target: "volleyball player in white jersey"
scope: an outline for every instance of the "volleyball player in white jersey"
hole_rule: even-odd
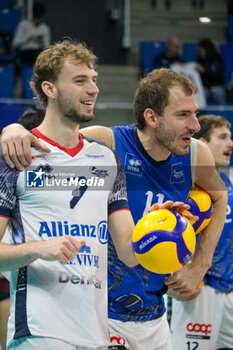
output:
[[[8,349],[20,349],[24,350],[41,349],[46,350],[105,349],[109,344],[107,325],[107,223],[119,256],[127,265],[132,266],[137,264],[131,248],[131,237],[134,225],[127,203],[125,179],[119,159],[115,153],[104,145],[82,137],[79,131],[79,123],[91,120],[98,91],[96,84],[95,55],[83,45],[65,40],[50,47],[40,54],[35,64],[32,85],[35,92],[46,107],[45,119],[40,126],[32,131],[52,151],[45,156],[36,150],[33,155],[32,168],[20,172],[7,166],[1,153],[0,164],[0,239],[8,226],[11,236],[11,244],[0,242],[0,271],[11,271],[11,314],[8,325]]]

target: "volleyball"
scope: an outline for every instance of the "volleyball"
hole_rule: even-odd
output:
[[[135,227],[132,238],[132,245],[135,256],[138,261],[143,267],[152,272],[160,274],[164,274],[171,273],[178,270],[192,258],[196,243],[196,236],[193,227],[183,215],[168,209],[158,209],[147,214],[140,219]]]
[[[194,230],[196,234],[202,231],[209,223],[212,217],[213,209],[212,201],[210,195],[205,191],[201,188],[195,185],[190,192],[188,197],[186,201],[186,204],[190,205],[190,209],[187,211],[183,212],[183,214],[187,213],[191,213],[191,214],[199,217],[199,220],[193,223],[192,223],[191,219],[190,221],[193,226]]]

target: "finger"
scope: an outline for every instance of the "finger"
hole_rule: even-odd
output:
[[[29,165],[29,163],[25,157],[25,149],[24,145],[26,138],[24,139],[20,139],[16,138],[14,141],[14,145],[15,151],[13,155],[13,149],[12,151],[12,155],[10,151],[10,155],[12,159],[13,162],[15,160],[21,164],[19,165],[25,167]]]
[[[15,167],[14,163],[12,161],[9,156],[9,151],[7,143],[3,142],[5,143],[2,143],[2,149],[3,155],[8,166],[12,169]]]
[[[32,142],[31,137],[26,137],[24,138],[23,139],[23,144],[22,142],[23,148],[23,154],[22,161],[26,164],[27,162],[27,167],[32,161],[31,150],[31,146]],[[33,138],[35,137],[32,134]],[[19,158],[20,160],[22,159],[20,158]]]
[[[174,202],[169,200],[167,201],[166,202],[161,204],[160,208],[163,209],[170,209]]]
[[[159,209],[159,205],[160,204],[156,203],[155,204],[154,203],[150,209],[150,212],[155,211]]]
[[[20,162],[17,155],[19,151],[19,155],[22,151],[22,146],[19,141],[17,143],[9,141],[8,144],[8,146],[9,156],[11,160],[14,164],[14,165],[19,171],[23,171],[23,166]]]
[[[48,146],[47,147],[45,143],[41,141],[37,138],[32,135],[33,137],[33,139],[31,139],[31,145],[34,147],[38,148],[43,152],[50,153],[51,151],[51,150]]]
[[[191,221],[192,225],[193,224],[200,219],[199,218],[198,216],[194,216],[190,214],[183,214],[183,215],[187,220]]]
[[[175,210],[182,214],[182,212],[186,211],[184,210],[189,210],[190,208],[190,206],[189,205],[182,202],[176,202],[172,204],[171,207],[172,210]]]

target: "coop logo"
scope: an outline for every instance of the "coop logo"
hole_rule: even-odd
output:
[[[125,172],[128,173],[133,174],[138,176],[142,176],[143,171],[142,168],[141,164],[141,160],[135,159],[134,155],[129,153],[126,153],[124,164],[125,168]]]
[[[114,336],[110,337],[110,340],[111,344],[120,345],[125,345],[125,343],[126,343],[124,338],[117,336]],[[111,349],[113,349],[112,347]]]
[[[170,183],[180,183],[185,182],[184,171],[183,173],[182,163],[176,163],[171,166],[171,170]]]
[[[38,170],[28,170],[26,174],[26,187],[33,188],[31,187],[38,188],[44,187],[44,174],[45,172],[41,168]]]
[[[197,323],[193,324],[194,323],[188,323],[186,327],[186,328],[188,331],[189,332],[202,333],[206,335],[204,336],[206,336],[211,333],[212,329],[212,325],[210,324],[201,324]]]

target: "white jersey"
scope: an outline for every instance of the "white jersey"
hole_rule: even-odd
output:
[[[10,227],[11,237],[14,244],[40,240],[49,240],[59,236],[68,235],[86,242],[75,259],[64,265],[57,261],[51,262],[39,259],[27,266],[11,272],[11,315],[9,321],[8,343],[11,339],[32,335],[58,338],[75,345],[94,347],[108,345],[107,318],[107,218],[109,214],[116,210],[127,208],[125,180],[123,170],[115,153],[106,146],[88,139],[84,139],[79,135],[80,140],[79,145],[68,154],[66,150],[42,135],[34,128],[34,133],[45,141],[51,152],[45,155],[37,151],[31,166],[20,173],[16,170],[9,169],[1,156],[0,165],[0,215],[10,217]]]

